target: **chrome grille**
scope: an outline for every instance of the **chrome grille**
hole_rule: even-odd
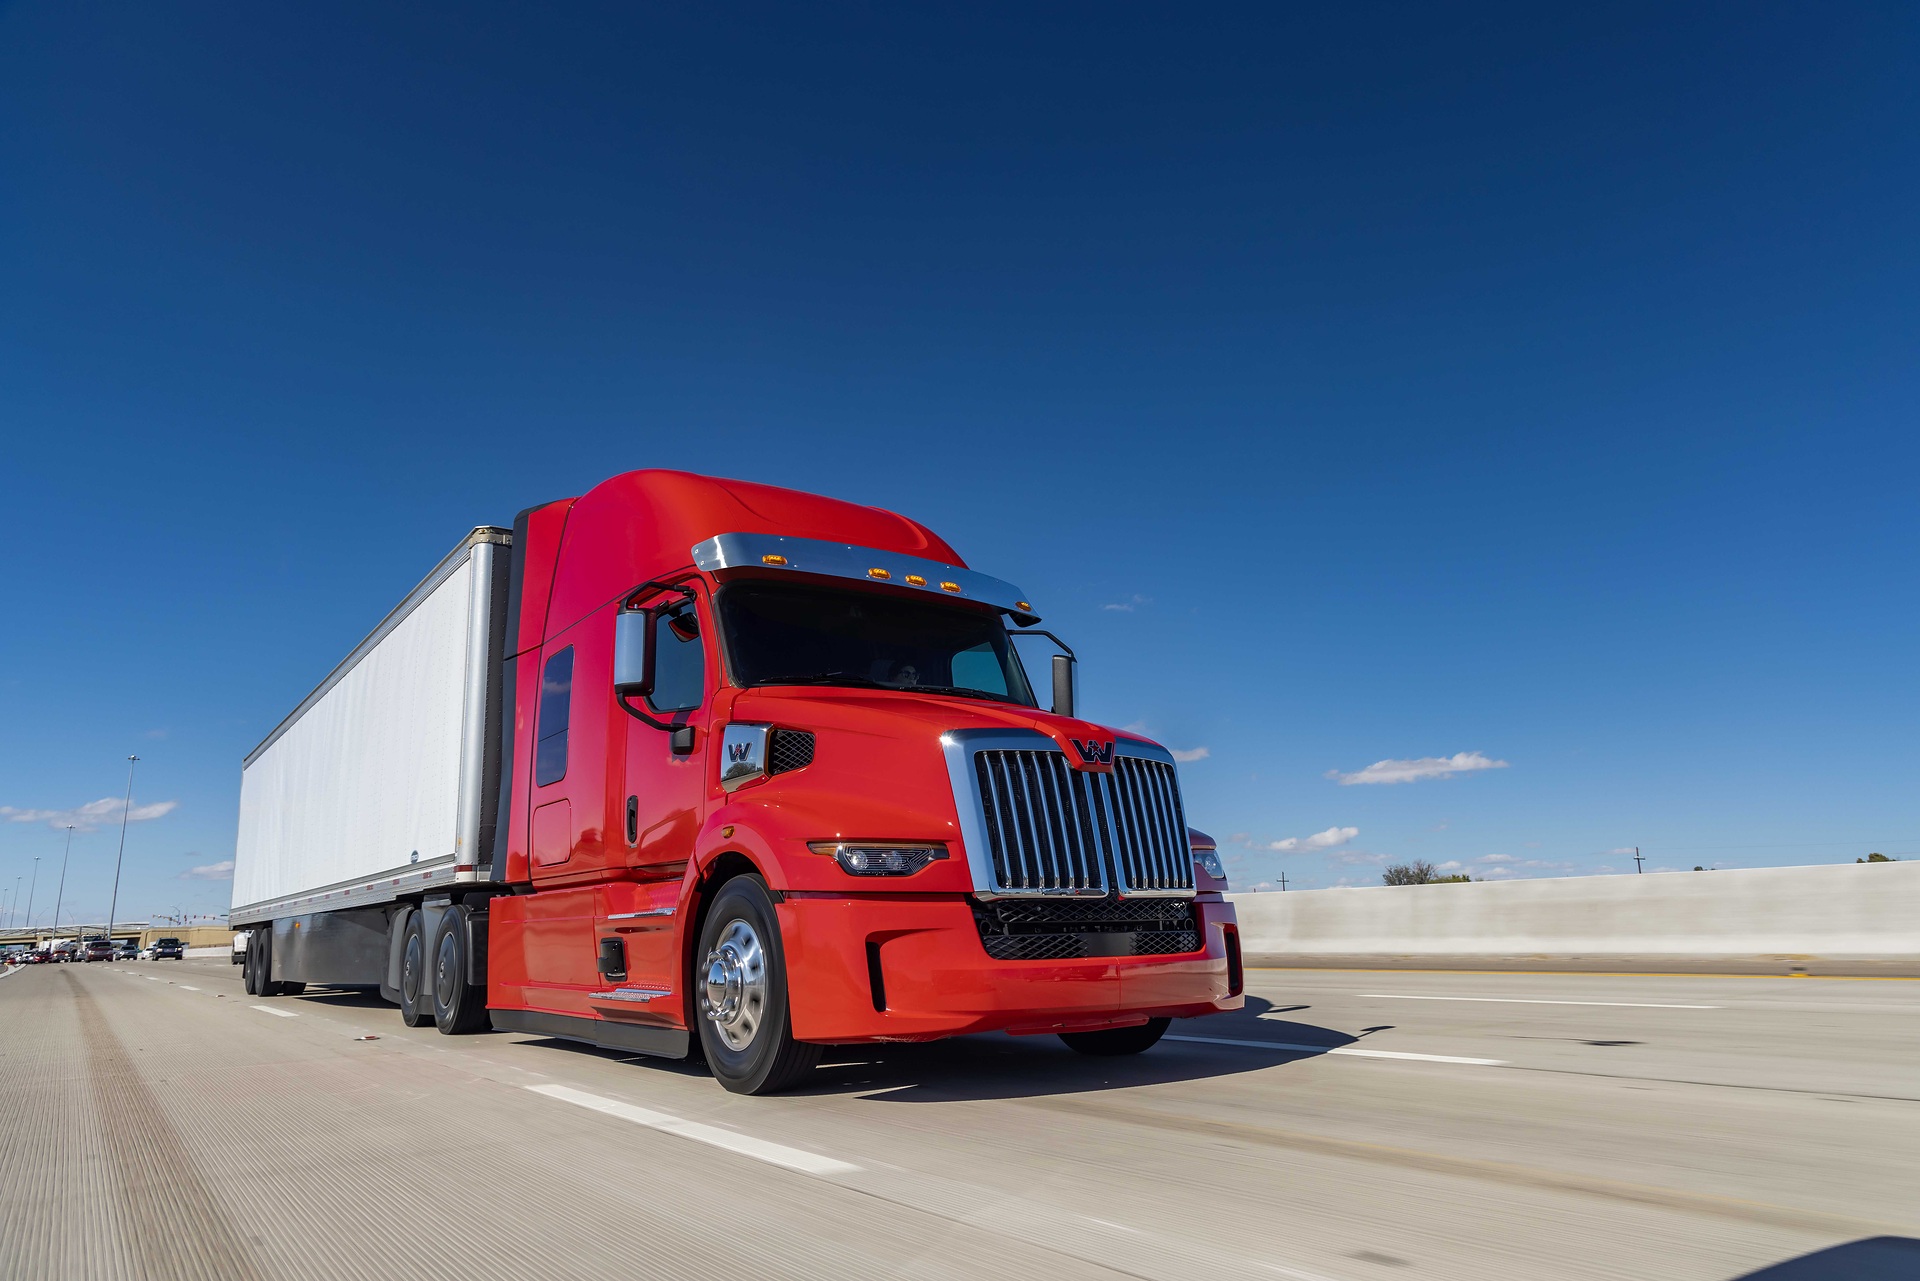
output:
[[[1101,835],[1095,828],[1087,774],[1069,769],[1060,752],[1012,750],[982,750],[974,758],[997,886],[1005,890],[1103,894],[1107,887]]]
[[[1130,756],[1116,756],[1112,775],[1072,769],[1058,750],[982,749],[973,753],[973,769],[991,862],[993,885],[980,887],[994,893],[1101,895],[1111,887],[1123,895],[1190,894],[1195,883],[1177,780],[1170,763]]]

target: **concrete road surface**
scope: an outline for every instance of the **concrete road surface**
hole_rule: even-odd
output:
[[[1052,1040],[997,1037],[833,1055],[810,1090],[769,1100],[730,1097],[700,1071],[511,1034],[457,1038],[402,1027],[393,1009],[355,992],[260,1000],[244,996],[237,966],[199,961],[32,967],[0,977],[0,1277],[11,1278],[833,1278],[1485,1278],[1886,1279],[1920,1278],[1920,982],[1875,980],[1255,970],[1246,1013],[1175,1026],[1173,1038],[1136,1060],[1086,1060]]]

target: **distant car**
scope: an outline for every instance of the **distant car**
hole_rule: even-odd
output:
[[[116,944],[114,948],[114,955],[116,959],[129,960],[136,959],[138,955],[138,947],[132,940],[126,940]]]
[[[18,947],[11,947],[0,953],[0,963],[10,966],[24,964],[28,953],[26,949]]]
[[[156,941],[151,947],[152,959],[165,959],[184,960],[186,947],[181,939],[170,937],[165,937]]]
[[[107,940],[90,940],[84,946],[80,960],[90,963],[97,961],[110,961],[115,959],[115,949]]]
[[[38,964],[50,962],[53,958],[53,953],[48,950],[37,950],[28,953],[24,959],[24,964]]]
[[[231,963],[236,964],[244,963],[249,944],[251,931],[241,930],[235,932],[232,942]]]

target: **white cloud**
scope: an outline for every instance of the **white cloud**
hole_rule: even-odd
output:
[[[1171,754],[1176,762],[1188,763],[1206,759],[1210,756],[1210,749],[1204,746],[1190,749],[1172,749]]]
[[[1100,607],[1105,611],[1122,612],[1134,612],[1138,607],[1152,603],[1152,598],[1139,594],[1135,594],[1124,601],[1104,604]]]
[[[1633,847],[1617,847],[1599,852],[1601,857],[1628,857],[1633,856],[1638,851]]]
[[[53,829],[60,830],[69,825],[80,831],[94,831],[101,827],[119,823],[124,807],[123,799],[110,797],[90,802],[72,809],[18,809],[8,806],[0,806],[0,817],[16,823],[44,822]],[[178,807],[178,801],[169,800],[146,805],[136,805],[125,815],[130,823],[161,818]]]
[[[216,881],[232,880],[235,865],[233,860],[224,860],[215,863],[193,867],[180,874],[180,879]]]
[[[1332,827],[1306,837],[1287,838],[1271,842],[1266,848],[1274,851],[1287,852],[1330,849],[1348,843],[1359,835],[1358,827]]]
[[[1343,785],[1390,784],[1418,781],[1424,779],[1450,777],[1458,773],[1509,767],[1508,762],[1489,758],[1480,751],[1458,753],[1450,757],[1437,757],[1380,760],[1352,774],[1330,769],[1325,776]]]
[[[1476,860],[1478,863],[1487,865],[1508,864],[1516,862],[1514,856],[1498,853],[1483,856]]]
[[[1456,860],[1449,860],[1439,865],[1438,870],[1450,872],[1462,870],[1463,864]]]

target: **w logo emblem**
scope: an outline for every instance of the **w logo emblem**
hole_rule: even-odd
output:
[[[729,763],[747,763],[753,758],[753,744],[749,742],[730,742],[726,746]]]
[[[1069,740],[1084,765],[1092,767],[1110,767],[1113,762],[1115,745],[1113,740],[1102,742],[1094,739],[1082,740],[1071,738]]]

